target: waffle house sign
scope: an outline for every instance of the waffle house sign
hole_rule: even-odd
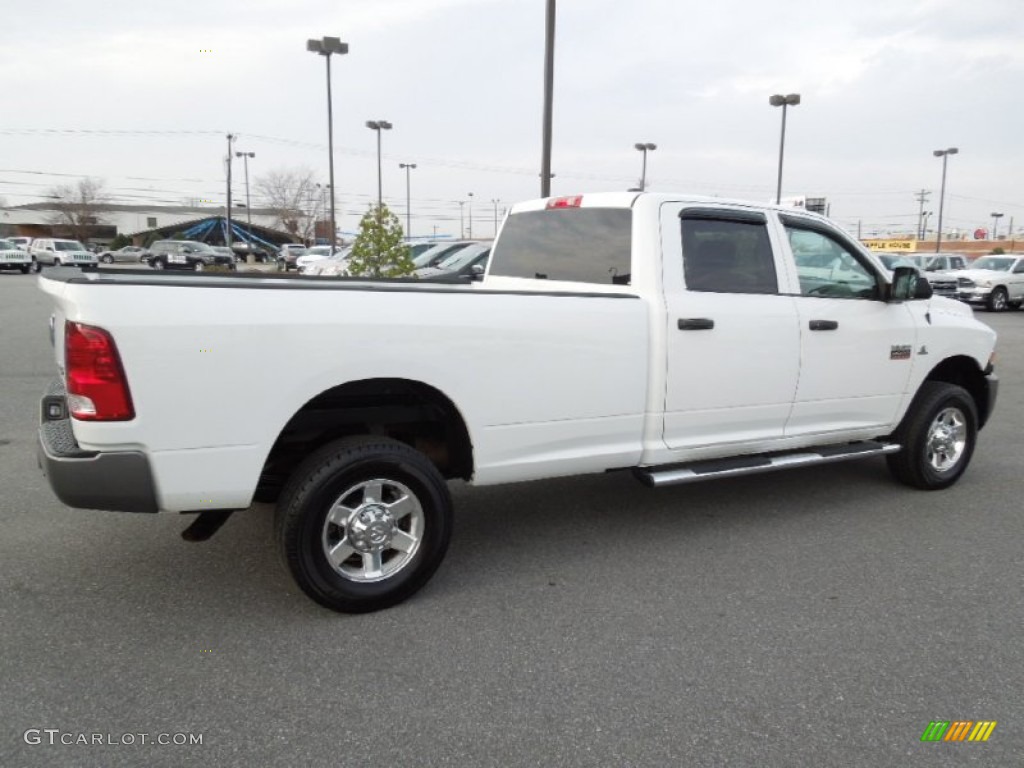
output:
[[[866,239],[861,242],[871,250],[878,251],[913,252],[917,250],[918,241],[914,239]]]

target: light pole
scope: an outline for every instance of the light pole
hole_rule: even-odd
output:
[[[785,139],[786,121],[787,106],[795,106],[800,104],[801,98],[799,94],[794,93],[786,95],[777,94],[770,96],[769,101],[770,105],[774,107],[782,106],[782,120],[778,167],[776,204],[781,204],[781,194],[783,163]]]
[[[998,219],[1005,215],[1002,213],[993,212],[989,215],[991,215],[993,222],[992,233],[991,238],[993,241],[997,239],[997,233]]]
[[[328,119],[329,151],[330,227],[330,243],[332,254],[336,241],[336,228],[334,190],[333,123],[331,85],[331,73],[330,58],[332,54],[344,55],[348,53],[349,46],[336,37],[324,37],[320,40],[311,39],[307,40],[307,50],[326,57]]]
[[[541,198],[550,196],[551,179],[553,175],[551,171],[552,128],[553,110],[554,52],[554,46],[556,11],[556,0],[547,0],[546,4],[544,86],[544,95],[542,139]]]
[[[469,198],[468,203],[468,235],[467,239],[472,239],[472,205],[474,192],[467,193]]]
[[[381,155],[381,132],[384,130],[390,130],[394,126],[389,122],[385,120],[371,120],[366,122],[366,126],[377,133],[377,153],[378,175],[378,218],[380,218],[380,213],[382,206],[382,178]]]
[[[416,164],[399,163],[399,168],[406,170],[407,192],[407,215],[406,240],[409,241],[411,237],[411,207],[410,184],[410,174],[411,170],[417,168]]]
[[[460,207],[460,240],[465,238],[464,210],[465,201],[457,201]]]
[[[501,202],[500,199],[491,199],[490,203],[491,202],[494,207],[494,236],[496,239],[498,224],[498,204]]]
[[[928,219],[932,216],[934,212],[930,211],[924,211],[922,214],[921,240],[925,240],[927,237]]]
[[[646,185],[646,176],[647,154],[649,151],[653,151],[657,149],[657,146],[653,143],[636,143],[634,146],[636,150],[641,151],[643,156],[642,169],[642,173],[640,183],[640,190],[641,192],[645,191]]]
[[[937,230],[936,253],[940,252],[942,237],[942,229],[944,206],[944,198],[948,156],[958,154],[958,148],[953,147],[943,150],[934,150],[933,155],[937,157],[942,157],[943,162],[940,195],[940,201],[937,225]]]
[[[231,134],[227,134],[228,149],[227,158],[227,184],[226,207],[226,227],[225,242],[227,247],[231,248],[232,238],[231,209],[232,207],[232,143],[236,137]]]
[[[249,188],[248,163],[248,158],[255,158],[255,152],[250,152],[236,151],[234,156],[243,158],[245,173],[246,197],[247,223],[247,228],[249,237],[250,247],[252,240],[251,215],[251,210]],[[247,256],[247,263],[251,255],[251,247],[250,252]]]

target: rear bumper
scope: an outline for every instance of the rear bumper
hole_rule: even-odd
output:
[[[158,512],[155,486],[148,458],[143,452],[133,451],[101,452],[83,450],[75,440],[63,393],[63,386],[57,382],[42,400],[41,423],[39,427],[37,457],[38,463],[56,496],[66,505],[77,508],[133,512]]]

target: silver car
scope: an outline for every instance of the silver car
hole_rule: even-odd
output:
[[[98,264],[96,254],[87,250],[83,244],[75,240],[48,238],[34,238],[29,252],[39,265],[91,267],[95,268]]]
[[[139,246],[129,245],[116,250],[110,250],[104,251],[99,254],[99,261],[106,264],[116,263],[144,263],[149,254],[147,249]]]

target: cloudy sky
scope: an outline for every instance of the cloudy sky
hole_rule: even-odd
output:
[[[249,174],[308,167],[327,182],[325,61],[305,51],[306,38],[333,35],[350,44],[350,55],[333,58],[336,167],[340,227],[350,230],[376,192],[376,139],[366,120],[388,119],[395,127],[383,135],[384,198],[404,217],[406,175],[397,164],[412,161],[412,234],[459,233],[459,200],[472,200],[474,236],[491,234],[494,206],[539,196],[545,0],[195,0],[6,1],[0,64],[4,108],[0,120],[0,196],[10,205],[42,201],[49,187],[86,175],[102,178],[117,203],[224,201],[225,133],[239,134],[236,149],[256,152]],[[826,196],[837,222],[864,233],[914,230],[920,189],[932,191],[927,208],[937,212],[941,167],[933,149],[959,147],[949,164],[945,218],[951,228],[989,227],[993,211],[1005,213],[999,227],[1024,231],[1024,94],[1024,29],[1019,0],[822,0],[799,3],[774,0],[559,0],[556,37],[553,193],[564,194],[629,188],[638,182],[641,158],[633,143],[655,142],[648,166],[649,189],[768,201],[774,197],[781,114],[767,103],[772,93],[800,92],[803,104],[789,111],[783,195]],[[236,165],[234,194],[245,196],[241,168]]]

